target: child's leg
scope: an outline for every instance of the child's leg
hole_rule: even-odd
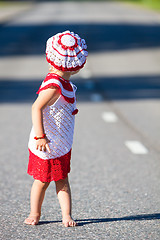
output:
[[[65,227],[71,227],[76,226],[76,224],[74,220],[72,219],[71,214],[71,195],[70,186],[68,180],[68,176],[66,179],[57,181],[55,182],[56,186],[56,189],[57,193],[61,208],[62,212],[63,223]]]
[[[38,180],[35,180],[32,186],[31,193],[30,201],[31,207],[31,211],[29,217],[23,222],[30,225],[34,225],[38,224],[40,218],[41,212],[41,207],[44,199],[45,193],[46,190],[49,185],[50,184],[46,182],[42,182]]]

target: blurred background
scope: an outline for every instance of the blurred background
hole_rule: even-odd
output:
[[[47,202],[44,202],[43,221],[50,219],[55,222],[49,222],[29,231],[21,224],[29,211],[29,195],[32,179],[26,173],[28,159],[27,144],[31,125],[31,106],[36,97],[36,91],[48,72],[48,65],[45,59],[45,47],[47,39],[54,34],[67,30],[74,31],[87,41],[89,55],[86,67],[71,79],[77,86],[77,100],[79,112],[76,118],[75,137],[73,151],[72,171],[70,175],[73,198],[73,207],[76,218],[81,224],[74,232],[70,231],[60,230],[57,239],[81,239],[109,239],[159,239],[159,234],[160,178],[159,154],[160,150],[160,0],[92,1],[40,1],[0,1],[0,125],[1,129],[0,140],[1,181],[2,197],[2,239],[17,239],[17,234],[22,239],[40,239],[42,231],[45,239],[51,239],[59,227],[57,219],[61,219],[60,213],[53,209],[53,199],[56,209],[60,208],[51,188],[47,194]]]
[[[132,98],[137,97],[141,98],[148,97],[159,97],[159,90],[153,85],[157,79],[156,70],[159,74],[159,63],[154,64],[151,58],[156,54],[151,51],[159,47],[160,42],[159,21],[159,13],[160,2],[157,0],[139,0],[121,1],[116,1],[43,1],[0,1],[1,37],[1,42],[0,53],[1,59],[0,63],[1,71],[1,84],[12,85],[16,86],[21,84],[25,85],[25,92],[16,94],[12,91],[7,97],[3,89],[1,96],[1,101],[6,101],[15,100],[32,101],[29,95],[36,92],[31,93],[30,87],[36,88],[40,83],[36,81],[43,79],[45,72],[48,67],[44,57],[46,40],[52,35],[67,29],[80,33],[78,34],[85,38],[88,45],[89,56],[88,61],[88,65],[85,70],[81,73],[81,77],[88,80],[88,85],[87,94],[84,98],[85,92],[85,88],[82,81],[78,82],[80,92],[84,86],[83,93],[83,101],[88,95],[88,90],[93,91],[93,81],[98,91],[102,91],[107,99],[111,93],[117,98]],[[155,9],[156,13],[146,11],[150,9]],[[143,88],[151,88],[150,91],[143,91]],[[105,93],[104,89],[111,90]],[[154,82],[149,76],[152,75]],[[125,2],[125,5],[120,4]],[[26,90],[29,89],[29,94]]]

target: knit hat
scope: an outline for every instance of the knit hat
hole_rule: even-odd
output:
[[[59,70],[66,71],[76,71],[82,68],[84,65],[86,61],[86,57],[88,56],[87,47],[87,46],[84,39],[82,39],[78,36],[79,35],[69,31],[66,31],[62,33],[59,33],[51,37],[47,40],[46,49],[46,58],[49,63],[54,67]]]

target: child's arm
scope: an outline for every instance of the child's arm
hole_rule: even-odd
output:
[[[58,99],[59,95],[59,93],[58,88],[54,87],[55,88],[49,88],[41,92],[36,100],[32,106],[32,119],[34,130],[37,138],[38,137],[44,136],[42,135],[45,134],[43,124],[43,120],[42,111],[44,107],[52,101],[52,104]],[[45,137],[44,139],[42,139],[36,140],[36,149],[42,151],[42,150],[46,151],[46,149],[50,152],[48,141]]]

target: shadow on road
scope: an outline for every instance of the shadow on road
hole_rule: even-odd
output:
[[[160,219],[160,213],[157,213],[153,214],[146,214],[138,215],[128,216],[116,218],[105,218],[89,219],[81,219],[75,220],[78,222],[78,226],[87,225],[85,224],[100,223],[108,222],[123,221],[137,221],[156,220]]]
[[[160,75],[154,75],[152,76],[140,76],[108,77],[104,77],[87,79],[87,81],[93,81],[93,83],[89,89],[87,84],[86,86],[86,81],[83,79],[78,79],[73,81],[78,88],[77,93],[77,100],[81,102],[82,101],[91,101],[92,97],[91,97],[95,92],[99,93],[103,96],[103,100],[107,101],[111,99],[123,100],[142,99],[156,99],[160,98]],[[36,97],[36,93],[42,81],[35,80],[31,81],[31,80],[22,80],[17,81],[12,79],[7,80],[0,79],[0,103],[32,103]]]
[[[150,214],[134,215],[128,216],[116,218],[98,218],[94,219],[96,218],[90,219],[76,219],[75,221],[77,222],[77,226],[81,226],[89,224],[98,223],[112,222],[119,221],[140,221],[159,220],[160,218],[160,213],[153,213],[155,214]],[[48,224],[55,223],[61,223],[61,221],[40,221],[38,225]]]
[[[0,56],[7,56],[44,54],[45,50],[45,44],[47,39],[51,36],[61,31],[70,30],[78,33],[81,37],[85,38],[87,43],[89,52],[95,52],[112,51],[132,49],[147,48],[151,48],[160,47],[160,24],[136,24],[131,23],[121,24],[113,23],[109,24],[101,23],[97,24],[93,23],[79,24],[72,24],[68,23],[64,24],[59,23],[59,24],[30,25],[18,26],[0,26],[0,33],[1,36],[0,41]]]
[[[62,221],[41,221],[37,224],[40,225],[48,224],[55,223],[62,223]]]
[[[62,31],[69,29],[72,31],[78,32],[80,36],[85,38],[88,46],[89,53],[94,52],[102,52],[132,49],[153,48],[160,47],[160,24],[123,24],[114,23],[108,24],[103,23],[97,24],[92,23],[80,24],[60,24],[29,25],[5,26],[6,25],[0,27],[0,32],[1,36],[0,41],[0,60],[4,57],[16,56],[37,55],[44,54],[46,41],[50,36]],[[86,79],[94,82],[94,86],[91,90],[85,86],[85,82],[80,80],[76,83],[78,87],[77,98],[80,101],[90,101],[90,95],[94,92],[100,92],[103,96],[103,100],[116,99],[141,99],[160,98],[160,75],[155,75],[151,76],[146,75],[142,76],[109,77]],[[13,79],[8,79],[0,78],[0,102],[3,103],[7,102],[10,103],[32,102],[36,97],[35,93],[39,87],[40,83],[39,80],[24,79],[17,81]]]

